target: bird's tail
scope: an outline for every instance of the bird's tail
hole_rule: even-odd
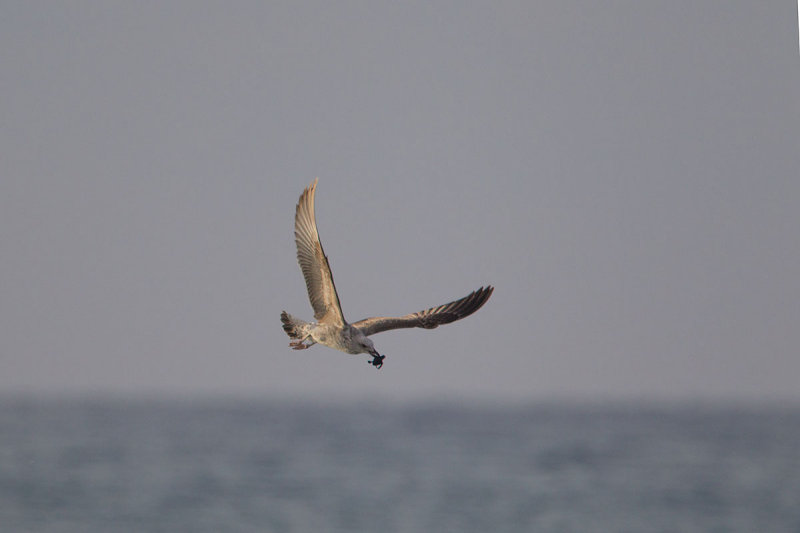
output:
[[[281,312],[281,320],[284,330],[290,338],[297,339],[301,339],[305,338],[304,327],[309,323],[296,318],[284,311]]]

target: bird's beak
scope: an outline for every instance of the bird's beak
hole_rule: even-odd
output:
[[[371,355],[374,357],[379,357],[380,355],[377,351],[377,350],[372,349],[374,350],[370,350],[369,353]]]

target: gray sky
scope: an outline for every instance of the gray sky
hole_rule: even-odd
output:
[[[234,393],[303,397],[650,398],[800,399],[800,63],[795,2],[553,2],[401,3],[4,2],[0,8],[0,290],[0,391]],[[298,195],[318,176],[317,219],[347,319],[404,313],[451,301],[488,282],[496,286],[494,297],[475,316],[433,331],[407,330],[373,337],[387,364],[378,372],[359,358],[321,347],[293,353],[279,324],[281,309],[310,320],[312,314],[295,256],[292,219]]]

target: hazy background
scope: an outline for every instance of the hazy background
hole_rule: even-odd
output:
[[[471,397],[518,400],[597,398],[800,400],[800,65],[795,2],[555,2],[407,3],[2,2],[0,17],[0,392],[172,393],[252,394],[316,399],[381,397],[396,399]],[[310,320],[312,314],[295,256],[292,219],[298,195],[318,176],[317,218],[347,319],[380,314],[402,314],[449,301],[489,282],[497,287],[492,300],[474,317],[433,331],[409,330],[378,334],[375,346],[389,357],[380,372],[353,356],[318,347],[292,352],[278,319],[282,309]]]

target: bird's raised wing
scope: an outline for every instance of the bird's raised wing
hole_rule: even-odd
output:
[[[418,327],[428,329],[432,329],[444,324],[450,323],[470,315],[478,310],[489,298],[494,290],[492,286],[481,287],[481,288],[458,300],[436,307],[399,317],[373,317],[364,319],[352,324],[366,336],[393,329]]]
[[[319,322],[342,326],[346,323],[342,313],[338,296],[334,283],[327,257],[324,252],[318,234],[315,217],[314,202],[317,180],[312,184],[306,188],[300,197],[296,208],[295,225],[295,238],[297,249],[297,258],[306,283],[309,299],[314,311],[314,316]]]

